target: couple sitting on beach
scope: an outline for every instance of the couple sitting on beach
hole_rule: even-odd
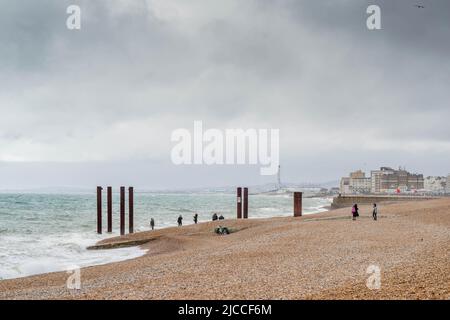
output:
[[[222,215],[218,216],[217,213],[214,213],[212,217],[212,221],[220,220],[224,220],[224,216]]]
[[[356,220],[356,219],[359,215],[359,209],[357,204],[354,204],[352,208],[352,220]],[[375,221],[377,220],[377,216],[378,210],[376,202],[375,204],[374,202],[373,207],[372,216]]]

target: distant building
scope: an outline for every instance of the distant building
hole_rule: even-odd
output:
[[[343,194],[361,194],[370,193],[371,189],[371,179],[365,176],[364,172],[360,170],[350,173],[349,177],[342,177],[340,185],[340,192]]]
[[[342,177],[340,183],[340,193],[343,194],[350,194],[350,178],[348,177]]]
[[[332,194],[336,194],[340,193],[340,188],[336,187],[332,187],[330,190],[331,195]]]
[[[381,188],[382,190],[381,184],[381,180],[383,175],[389,174],[393,174],[394,170],[388,167],[382,167],[378,170],[371,171],[371,192],[374,193],[381,193]]]
[[[448,174],[446,181],[446,193],[450,194],[450,174]]]
[[[370,193],[371,191],[371,178],[366,177],[364,172],[360,170],[350,173],[350,188],[353,193]]]
[[[427,192],[438,193],[445,193],[446,191],[447,177],[443,176],[429,176],[424,179],[424,188]]]
[[[391,193],[399,191],[403,192],[408,191],[413,191],[417,190],[424,189],[424,179],[423,174],[414,174],[410,173],[404,169],[400,168],[397,171],[389,167],[381,167],[380,170],[376,170],[371,172],[371,193]]]
[[[393,169],[389,167],[381,167],[380,169],[371,171],[371,177],[366,177],[364,172],[360,170],[350,173],[349,177],[342,177],[340,183],[340,194],[366,194],[371,193],[375,194],[386,193],[391,193],[412,191],[413,192],[424,189],[424,179],[423,174],[417,174],[411,173],[400,167],[398,170]],[[442,181],[432,182],[435,181],[431,178],[426,182],[432,184],[436,183],[435,188],[439,189],[439,186],[443,180],[450,180],[450,174],[448,178],[440,177]],[[450,189],[446,189],[448,193],[450,193]]]

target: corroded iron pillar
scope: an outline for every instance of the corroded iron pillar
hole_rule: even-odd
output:
[[[133,187],[129,187],[129,232],[130,234],[134,232],[134,189]]]
[[[237,219],[241,219],[242,217],[242,189],[243,188],[239,187],[237,189]]]
[[[102,234],[102,189],[104,189],[100,186],[97,186],[97,232],[98,234]]]
[[[243,212],[243,218],[246,219],[248,218],[248,188],[244,188],[244,195]]]
[[[302,216],[302,192],[294,192],[294,217],[298,217]]]
[[[123,235],[125,234],[125,187],[121,186],[123,187],[120,187],[120,234]]]
[[[110,233],[112,232],[112,188],[113,187],[109,186],[107,188],[107,232]]]

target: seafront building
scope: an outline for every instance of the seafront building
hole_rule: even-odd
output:
[[[388,193],[399,192],[414,191],[424,189],[424,179],[423,174],[415,174],[411,173],[400,167],[398,170],[393,169],[389,167],[381,167],[380,170],[376,170],[371,172],[372,185],[371,192],[374,193]]]
[[[398,170],[388,167],[382,167],[378,170],[371,170],[371,177],[366,177],[364,172],[360,170],[353,172],[347,177],[342,177],[340,184],[340,190],[341,194],[377,194],[388,193],[413,192],[424,189],[424,179],[423,174],[419,174],[411,173],[400,167]]]
[[[370,193],[371,189],[371,178],[365,176],[365,174],[362,170],[358,170],[350,173],[349,177],[342,177],[340,185],[340,192],[343,194],[366,194]]]
[[[447,177],[443,176],[429,176],[424,179],[424,187],[425,191],[438,194],[446,193]]]
[[[364,172],[360,170],[350,173],[350,184],[351,190],[355,193],[360,193],[364,194],[366,193],[370,193],[371,187],[371,178],[367,177],[366,177]]]
[[[351,194],[350,189],[350,178],[348,177],[342,177],[340,181],[340,193],[343,194]]]
[[[445,189],[447,194],[450,194],[450,174],[448,174],[446,181],[446,189]]]

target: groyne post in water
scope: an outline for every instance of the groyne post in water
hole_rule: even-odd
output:
[[[100,186],[97,186],[97,232],[98,234],[102,234],[102,189],[104,189]]]
[[[121,186],[120,189],[120,235],[124,235],[125,233],[125,187]]]
[[[112,232],[112,188],[113,187],[109,186],[107,188],[107,232],[110,233]]]
[[[243,188],[239,187],[237,189],[237,219],[241,219],[242,217],[242,189]]]
[[[248,219],[248,188],[245,187],[244,190],[244,196],[243,213],[243,217],[244,219]]]
[[[129,232],[130,234],[134,232],[134,189],[133,187],[129,187]]]
[[[298,217],[302,216],[302,192],[294,192],[294,217]]]

